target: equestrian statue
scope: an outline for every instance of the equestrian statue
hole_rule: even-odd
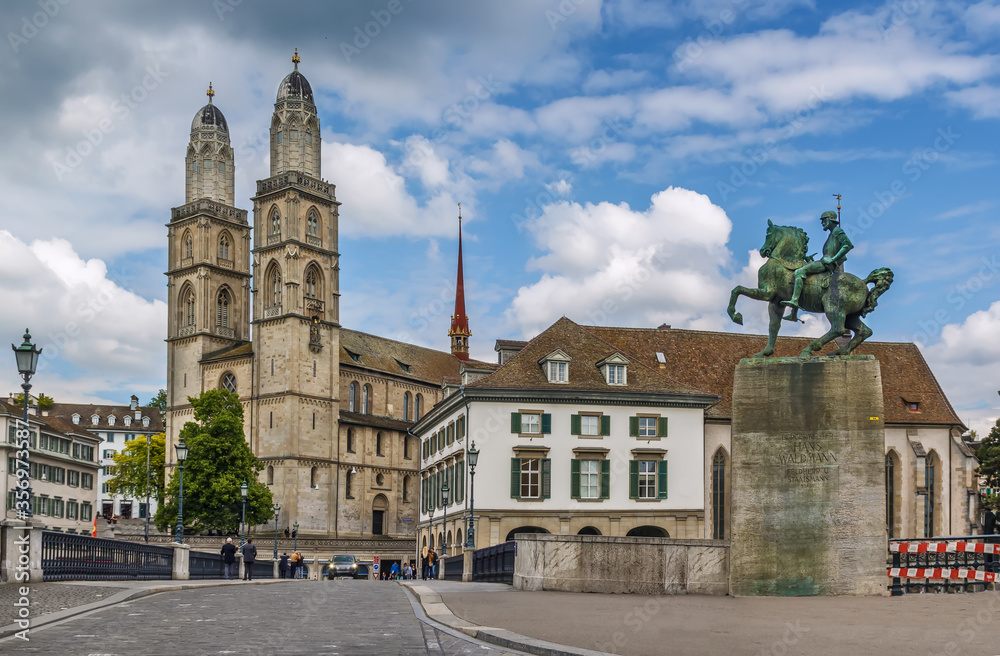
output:
[[[740,295],[768,302],[769,318],[769,331],[767,346],[753,357],[773,356],[782,319],[798,321],[798,310],[826,314],[831,326],[827,333],[811,342],[801,353],[799,357],[806,358],[849,330],[854,333],[849,342],[833,351],[830,355],[847,355],[871,335],[873,331],[860,320],[876,308],[878,298],[890,287],[894,275],[889,268],[875,269],[864,280],[843,271],[843,264],[853,245],[841,227],[838,212],[828,211],[820,216],[823,228],[831,233],[824,244],[822,259],[814,261],[812,256],[807,256],[808,236],[802,228],[774,225],[769,219],[765,242],[759,251],[768,260],[758,269],[758,288],[736,287],[732,290],[728,313],[735,323],[743,325],[742,315],[736,311],[736,302]],[[785,306],[791,307],[790,315],[784,316]]]

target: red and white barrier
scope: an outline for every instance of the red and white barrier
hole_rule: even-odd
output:
[[[895,542],[889,544],[889,551],[903,553],[969,553],[1000,554],[1000,544],[990,544],[966,542]]]
[[[987,572],[963,568],[890,568],[887,573],[889,578],[903,578],[969,580],[981,582],[995,582],[997,574],[993,572]]]

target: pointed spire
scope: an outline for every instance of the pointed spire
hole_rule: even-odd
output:
[[[449,333],[451,340],[451,353],[461,360],[469,360],[468,345],[468,338],[471,334],[465,308],[462,242],[462,236],[461,225],[462,221],[461,212],[461,204],[459,204],[459,243],[455,309]]]
[[[212,83],[210,82],[208,90],[206,92],[206,96],[207,94],[209,100],[209,104],[212,104],[213,98],[215,94],[214,89],[213,91]]]
[[[292,58],[292,61],[294,65],[294,70],[297,71],[298,69],[298,64],[299,64],[301,60],[298,54],[297,49],[296,47],[295,50],[294,54]]]

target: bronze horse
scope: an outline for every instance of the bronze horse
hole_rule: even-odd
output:
[[[863,280],[840,269],[830,273],[813,275],[806,278],[800,301],[801,308],[806,311],[826,314],[831,326],[827,333],[811,342],[799,355],[804,359],[850,329],[854,334],[849,343],[833,351],[830,355],[847,355],[871,335],[873,331],[860,320],[876,308],[879,296],[887,290],[893,281],[893,272],[887,268],[875,269]],[[795,270],[807,261],[808,236],[800,227],[776,226],[769,220],[765,242],[759,252],[768,259],[758,270],[758,288],[736,287],[732,290],[728,313],[735,323],[742,325],[742,315],[736,311],[736,301],[742,295],[754,299],[768,302],[769,318],[769,332],[767,346],[754,357],[773,356],[777,336],[785,310],[781,302],[790,299],[793,292]]]

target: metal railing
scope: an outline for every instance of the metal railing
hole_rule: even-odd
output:
[[[1000,578],[1000,554],[978,552],[976,545],[985,545],[979,549],[994,550],[1000,543],[1000,535],[972,535],[968,536],[948,536],[929,538],[903,538],[890,540],[889,565],[889,575],[895,569],[918,569],[919,573],[932,575],[925,577],[893,577],[888,587],[892,596],[899,596],[906,593],[935,592],[977,592],[989,589],[990,581],[976,580],[975,573],[983,573],[989,578]],[[949,572],[939,572],[926,570],[952,570]]]
[[[201,552],[191,550],[189,553],[189,579],[210,579],[223,578],[223,561],[221,553]],[[234,567],[234,578],[236,575],[236,571]]]
[[[55,531],[42,531],[42,559],[43,581],[90,580],[170,580],[172,575],[173,548],[81,535],[68,534]]]
[[[464,570],[464,555],[456,555],[444,559],[444,578],[448,580],[462,581]]]
[[[511,541],[493,546],[476,550],[473,557],[473,581],[513,583],[514,568],[516,553],[516,541]]]
[[[251,575],[253,579],[263,579],[274,578],[274,568],[272,560],[257,560],[253,562]]]

